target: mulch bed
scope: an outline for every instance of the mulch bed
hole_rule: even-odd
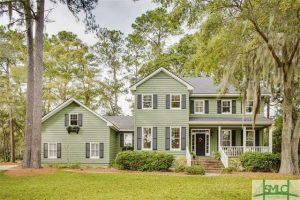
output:
[[[5,174],[5,175],[13,177],[30,176],[34,176],[48,174],[52,174],[59,170],[55,168],[46,167],[38,169],[23,169],[23,168],[19,166],[11,170],[6,171]]]

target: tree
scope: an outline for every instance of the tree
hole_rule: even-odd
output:
[[[217,70],[214,72],[221,76],[225,74],[228,82],[243,83],[242,89],[255,100],[254,105],[256,108],[259,103],[258,99],[260,92],[260,85],[261,81],[271,88],[274,98],[280,96],[282,100],[283,121],[281,162],[280,173],[289,174],[298,173],[298,146],[300,134],[299,127],[300,120],[295,112],[299,106],[295,104],[297,89],[295,86],[299,80],[299,52],[300,34],[298,13],[299,6],[294,0],[276,1],[250,1],[246,0],[234,1],[219,1],[215,0],[207,1],[185,0],[187,1],[175,0],[156,0],[166,6],[173,6],[173,15],[179,17],[185,17],[190,24],[200,23],[203,18],[205,23],[201,24],[202,40],[198,51],[195,57],[198,63],[197,69],[213,67],[210,71]]]
[[[125,92],[124,87],[124,78],[123,80],[124,72],[124,65],[122,64],[122,60],[124,53],[124,42],[123,35],[120,31],[114,30],[109,30],[106,28],[101,28],[97,33],[97,37],[98,41],[94,46],[95,53],[100,62],[104,65],[106,75],[104,79],[103,89],[104,93],[102,101],[103,101],[105,107],[110,110],[106,113],[109,115],[117,115],[121,113],[121,109],[118,104],[119,96],[121,93]]]
[[[42,113],[42,105],[43,65],[43,35],[45,15],[45,0],[38,0],[34,3],[30,0],[21,0],[19,1],[4,1],[0,2],[0,16],[7,13],[12,21],[10,25],[16,24],[17,22],[21,22],[17,25],[22,25],[22,22],[25,22],[27,43],[28,66],[27,85],[27,94],[26,117],[26,137],[23,161],[23,167],[41,168],[41,163],[40,158],[41,152],[40,137]],[[98,0],[88,1],[71,1],[61,0],[58,2],[66,4],[75,17],[82,11],[85,13],[85,17],[84,21],[89,29],[95,28],[94,17],[91,12]],[[13,10],[19,17],[16,21],[13,17]],[[35,33],[33,38],[33,26],[35,23]],[[57,3],[58,1],[53,0],[52,2]]]

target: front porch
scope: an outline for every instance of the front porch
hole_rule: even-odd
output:
[[[225,167],[229,167],[229,157],[237,157],[246,152],[272,152],[272,137],[271,126],[258,126],[253,130],[250,125],[246,126],[227,126],[223,125],[223,126],[206,127],[202,126],[190,126],[190,150],[193,155],[198,156],[213,156],[215,152],[219,152],[221,157],[222,162]]]

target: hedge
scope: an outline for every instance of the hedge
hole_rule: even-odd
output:
[[[203,167],[199,165],[191,165],[193,166],[188,166],[185,168],[185,172],[190,175],[204,175],[205,173],[205,171]]]
[[[115,161],[115,166],[120,169],[134,170],[143,171],[167,171],[172,165],[174,160],[174,156],[166,153],[156,152],[134,151],[124,151],[119,153],[118,153],[116,158]]]
[[[240,160],[242,165],[246,170],[246,171],[259,172],[278,172],[280,165],[280,154],[267,153],[255,152],[246,152],[248,153],[243,154],[240,156]]]

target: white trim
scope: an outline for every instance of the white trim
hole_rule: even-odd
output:
[[[142,110],[153,110],[153,103],[154,101],[153,100],[154,94],[140,94],[142,95]],[[147,96],[151,96],[151,106],[152,104],[151,108],[144,108],[144,96],[146,95]]]
[[[195,99],[194,102],[194,114],[205,114],[205,100],[199,99]],[[203,112],[196,112],[196,104],[197,100],[199,103],[200,101],[203,102]]]
[[[68,113],[69,117],[69,124],[67,125],[71,126],[71,115],[77,115],[77,125],[74,126],[78,126],[79,124],[79,113]]]
[[[48,142],[48,159],[57,159],[57,144],[59,143],[55,142]],[[50,144],[55,144],[56,148],[56,152],[55,156],[50,157]]]
[[[181,127],[179,126],[174,126],[170,127],[170,151],[181,151]],[[172,148],[172,128],[178,128],[179,130],[179,148]]]
[[[178,110],[182,109],[181,106],[182,108],[181,102],[182,104],[181,100],[182,102],[182,94],[172,93],[174,94],[170,94],[170,109],[173,110]],[[177,108],[178,107],[173,108],[172,103],[172,96],[179,96],[180,97],[179,100],[179,107]]]
[[[193,135],[195,135],[194,142],[194,148],[195,148],[193,152],[196,154],[196,147],[197,149],[196,144],[197,144],[196,141],[196,135],[199,134],[205,134],[206,137],[205,136],[205,156],[210,156],[211,149],[210,138],[210,129],[191,129],[191,134],[193,138]],[[208,152],[206,152],[206,146],[208,145]],[[207,136],[208,138],[208,143],[206,142],[206,138]],[[194,132],[193,134],[193,131],[200,131],[198,132]],[[202,131],[204,132],[199,132]]]
[[[208,94],[203,93],[199,94],[195,93],[190,95],[193,97],[241,97],[241,94],[237,93],[238,94],[228,94],[212,93],[206,93]],[[262,94],[259,96],[271,96],[271,94]]]
[[[135,91],[137,87],[143,83],[157,74],[161,72],[164,72],[179,82],[186,86],[188,90],[193,90],[194,88],[194,87],[185,81],[178,77],[174,74],[170,72],[164,68],[163,69],[162,67],[158,69],[143,79],[136,83],[130,87],[130,90]]]
[[[221,146],[224,146],[223,143],[223,131],[229,131],[230,133],[230,146],[232,146],[232,129],[221,129],[221,138],[219,139],[222,139],[221,142]]]
[[[153,149],[153,127],[151,126],[143,126],[142,129],[142,150],[147,151],[152,151]],[[151,141],[150,148],[144,148],[144,128],[151,128]]]
[[[225,99],[227,100],[223,99],[221,101],[221,114],[226,114],[224,115],[228,114],[232,114],[232,100],[230,99]],[[223,112],[223,102],[225,102],[226,101],[230,102],[230,106],[229,109],[230,107],[230,112]]]
[[[100,144],[96,142],[90,142],[90,159],[99,159],[100,157],[100,148]],[[97,156],[92,156],[92,144],[94,144],[98,145],[98,153],[99,155]]]
[[[86,106],[74,98],[71,98],[69,99],[63,103],[47,114],[42,118],[42,123],[49,119],[51,117],[58,112],[69,105],[73,102],[77,103],[79,105],[87,110],[93,114],[107,123],[107,126],[112,127],[117,130],[119,130],[114,124],[107,120],[103,117],[90,109]]]

